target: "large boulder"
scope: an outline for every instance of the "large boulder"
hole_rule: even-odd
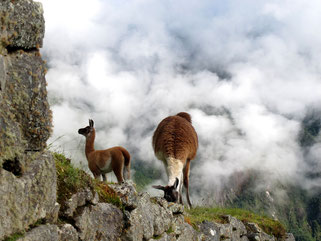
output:
[[[0,240],[13,233],[24,231],[31,225],[42,219],[46,219],[51,220],[54,212],[56,212],[56,189],[57,185],[56,180],[56,171],[54,162],[51,153],[37,153],[29,156],[29,159],[33,161],[26,165],[24,173],[20,176],[15,176],[13,173],[1,168],[0,169],[0,217],[6,217],[0,219]]]
[[[44,152],[51,130],[51,112],[48,104],[45,78],[46,68],[39,51],[44,35],[44,23],[43,12],[41,4],[28,0],[1,0],[0,6],[0,111],[0,216],[5,218],[0,219],[0,239],[17,232],[23,232],[40,220],[44,219],[54,223],[57,217],[59,207],[56,203],[56,172],[54,162],[51,154]]]
[[[70,224],[64,224],[59,230],[60,241],[78,241],[79,239],[77,230]]]
[[[80,240],[88,241],[103,240],[116,240],[120,237],[123,227],[123,215],[120,209],[110,204],[106,203],[99,203],[96,205],[90,205],[83,208],[83,210],[79,210],[79,215],[75,217],[75,226],[79,232],[79,236]]]
[[[24,165],[23,161],[28,161],[23,157],[25,151],[42,151],[46,146],[46,142],[49,137],[52,128],[51,119],[51,113],[47,99],[46,82],[45,78],[46,68],[45,63],[41,58],[40,53],[38,48],[42,46],[42,42],[44,35],[44,20],[42,7],[40,3],[36,3],[31,0],[2,0],[0,3],[0,76],[0,131],[0,165],[6,160],[19,160],[22,166]]]
[[[24,237],[17,239],[17,241],[37,241],[35,240],[43,241],[41,240],[50,241],[59,241],[60,239],[58,226],[54,225],[42,225],[40,226],[35,228],[25,234]]]
[[[82,207],[88,204],[97,204],[99,198],[97,193],[90,190],[90,188],[86,188],[81,190],[71,196],[71,198],[66,201],[64,205],[66,207],[62,210],[62,215],[65,217],[69,218],[73,217],[79,207]]]
[[[42,47],[43,39],[44,37],[45,23],[43,15],[43,9],[41,3],[35,2],[31,0],[1,0],[0,8],[1,28],[0,36],[3,47],[11,49],[29,49]]]

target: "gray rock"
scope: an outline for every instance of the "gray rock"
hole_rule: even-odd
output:
[[[177,222],[176,225],[174,224],[178,219],[173,216],[173,210],[177,210],[177,208],[173,209],[168,208],[172,204],[168,204],[166,200],[162,198],[150,198],[149,194],[145,193],[139,193],[136,198],[135,196],[137,207],[129,212],[126,212],[127,220],[127,227],[123,234],[123,240],[146,240],[151,239],[154,237],[161,237],[165,239],[173,239],[173,237],[164,235],[166,231],[170,230],[170,228],[175,229],[177,225],[182,225],[183,222]],[[178,208],[180,210],[182,208]]]
[[[183,215],[174,215],[173,220],[172,218],[172,222],[171,229],[172,229],[174,234],[178,236],[183,232],[185,222],[184,217]]]
[[[261,241],[260,236],[260,234],[258,233],[249,233],[247,236],[250,241]]]
[[[148,193],[140,193],[137,198],[138,198],[137,208],[130,212],[126,212],[127,218],[127,229],[124,231],[122,239],[125,240],[131,240],[136,241],[145,239],[146,240],[151,239],[154,234],[154,214],[151,212],[152,208],[152,204],[150,200],[150,197]]]
[[[239,240],[243,240],[247,239],[246,237],[247,231],[245,225],[239,220],[229,215],[224,216],[225,220],[224,224],[215,223],[214,225],[218,227],[221,240],[222,239]]]
[[[158,236],[159,235],[163,234],[166,231],[171,227],[173,216],[170,210],[159,205],[157,204],[159,203],[154,204],[153,202],[151,212],[153,213],[154,217],[153,224],[154,222],[154,235]]]
[[[153,197],[152,200],[159,205],[165,208],[166,209],[168,209],[171,213],[175,215],[176,214],[183,214],[184,212],[184,206],[180,204],[171,202],[167,202],[164,197]]]
[[[0,217],[7,217],[0,219],[0,240],[9,235],[23,231],[36,222],[41,219],[50,219],[55,211],[56,195],[56,189],[57,185],[56,180],[56,171],[54,162],[50,153],[35,153],[32,158],[33,161],[27,165],[24,173],[21,177],[17,177],[10,172],[0,168]]]
[[[11,58],[0,55],[0,110],[0,140],[1,138],[0,147],[0,165],[2,166],[3,160],[13,160],[17,158],[22,161],[25,149],[27,148],[26,140],[25,142],[22,135],[22,131],[19,124],[16,120],[14,115],[15,111],[14,107],[11,101],[9,100],[8,91],[6,91],[6,83],[8,76],[8,62]]]
[[[267,234],[263,232],[259,226],[255,223],[247,223],[246,225],[248,233],[247,236],[250,241],[274,241],[275,239],[274,237]]]
[[[175,235],[164,233],[162,236],[158,236],[151,239],[148,241],[176,241],[176,239]]]
[[[16,240],[18,241],[60,241],[58,231],[59,231],[58,226],[54,225],[42,225],[40,226],[35,228],[25,234],[23,238],[20,238]]]
[[[261,233],[262,231],[260,227],[259,228],[258,224],[254,223],[247,223],[246,226],[249,233]]]
[[[200,225],[200,232],[204,234],[204,236],[203,240],[206,241],[219,241],[220,239],[220,231],[218,227],[211,222],[207,221],[203,221]]]
[[[53,208],[51,213],[46,217],[46,221],[49,223],[56,223],[58,219],[60,207],[61,206],[60,204],[56,202],[54,208]]]
[[[135,185],[131,180],[128,180],[123,183],[119,185],[120,184],[115,184],[109,185],[110,187],[114,189],[117,194],[118,198],[119,196],[121,200],[127,210],[132,210],[138,207],[138,194],[136,190]]]
[[[73,194],[71,198],[68,200],[67,200],[65,204],[66,208],[63,212],[63,215],[67,217],[73,217],[74,213],[78,207],[81,207],[88,203],[90,203],[94,200],[94,196],[92,192],[89,188],[86,188],[86,189],[78,191],[77,193]]]
[[[46,142],[50,135],[52,126],[51,121],[51,113],[47,99],[45,73],[46,69],[43,61],[39,55],[39,51],[32,51],[27,53],[18,51],[6,56],[0,55],[0,71],[5,73],[1,77],[0,106],[0,136],[1,140],[0,147],[0,164],[5,160],[13,160],[15,157],[21,160],[26,150],[33,151],[42,151],[46,146]]]
[[[27,53],[18,51],[11,54],[7,58],[8,63],[6,67],[7,72],[6,79],[6,88],[4,94],[11,107],[11,112],[14,117],[14,121],[18,123],[21,129],[22,138],[26,141],[26,150],[37,151],[42,151],[46,146],[46,142],[50,135],[52,126],[51,121],[51,113],[47,99],[47,95],[45,75],[45,66],[43,61],[39,55],[38,51],[29,52]]]
[[[260,234],[260,240],[263,241],[275,241],[276,240],[275,237],[274,237],[263,232],[261,233]]]
[[[186,223],[183,224],[182,232],[177,239],[177,241],[189,241],[187,240],[195,241],[200,240],[199,235],[197,231],[193,229],[193,227]]]
[[[62,241],[78,241],[78,234],[76,229],[70,224],[64,224],[59,230],[59,240]]]
[[[42,47],[45,29],[45,23],[43,15],[43,9],[41,3],[35,2],[31,0],[17,0],[13,1],[7,0],[2,0],[0,6],[0,14],[2,22],[2,30],[0,36],[5,47],[29,49]]]
[[[285,241],[295,241],[295,238],[293,234],[291,233],[286,233]]]
[[[83,208],[82,212],[80,212],[79,216],[75,217],[75,225],[79,232],[79,238],[86,241],[103,240],[117,240],[120,236],[124,225],[123,220],[123,215],[121,211],[113,205],[106,203],[99,203],[96,205],[92,205]]]

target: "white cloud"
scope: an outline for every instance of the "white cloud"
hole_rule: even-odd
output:
[[[159,164],[153,155],[151,139],[154,128],[164,117],[182,111],[191,112],[194,125],[199,134],[200,146],[197,159],[193,162],[191,175],[192,185],[195,188],[206,182],[211,186],[220,184],[221,177],[250,168],[257,168],[273,174],[271,178],[282,175],[296,180],[299,170],[305,169],[302,152],[297,141],[301,121],[308,108],[315,107],[321,100],[321,49],[320,45],[321,33],[317,27],[321,20],[321,3],[298,0],[292,1],[158,1],[143,0],[125,1],[57,1],[41,0],[44,6],[46,25],[46,35],[42,52],[48,60],[49,70],[47,75],[48,87],[51,98],[55,100],[53,107],[55,125],[52,140],[62,136],[56,143],[69,153],[85,162],[82,152],[84,141],[77,133],[77,129],[86,125],[89,118],[93,118],[97,127],[97,146],[104,148],[115,145],[125,145],[130,151],[135,150],[135,159]],[[317,146],[311,153],[311,158],[319,158]]]

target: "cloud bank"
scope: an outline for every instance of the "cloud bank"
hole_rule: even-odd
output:
[[[267,182],[281,177],[310,187],[320,185],[319,179],[309,183],[305,177],[312,168],[321,171],[320,162],[321,150],[319,141],[305,154],[298,140],[302,121],[311,109],[320,109],[321,97],[321,32],[317,31],[321,18],[321,2],[307,2],[302,0],[282,1],[220,1],[202,1],[110,0],[93,0],[89,2],[84,0],[42,0],[46,22],[46,34],[42,54],[47,59],[49,70],[47,75],[48,87],[54,118],[54,133],[49,142],[53,148],[58,148],[87,167],[83,152],[84,138],[77,134],[77,129],[88,125],[88,118],[94,119],[97,130],[96,148],[105,148],[123,144],[133,155],[133,161],[142,161],[163,168],[154,156],[150,140],[156,125],[165,117],[183,111],[189,112],[192,116],[193,125],[198,133],[200,145],[197,157],[192,163],[191,180],[191,190],[201,189],[207,192],[220,187],[225,178],[237,172],[253,169],[265,172]],[[307,155],[316,164],[312,167],[305,159]]]

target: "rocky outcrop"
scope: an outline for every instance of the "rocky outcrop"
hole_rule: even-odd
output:
[[[36,3],[30,0],[3,0],[0,4],[0,41],[0,118],[0,165],[6,160],[18,160],[23,167],[25,159],[24,156],[25,151],[42,151],[46,145],[46,141],[49,137],[51,130],[51,114],[48,103],[47,98],[45,75],[46,71],[45,64],[40,55],[39,47],[41,47],[45,29],[44,24],[43,11],[40,3]]]
[[[90,206],[83,209],[80,214],[75,217],[75,226],[79,231],[79,236],[80,240],[86,240],[90,241],[99,240],[117,240],[121,235],[123,227],[123,213],[119,209],[112,205],[107,203],[99,203],[96,205]]]
[[[69,237],[74,239],[79,238],[79,240],[120,240],[133,241],[150,240],[191,241],[198,240],[202,241],[235,240],[243,240],[241,241],[255,240],[260,241],[275,240],[275,238],[265,233],[255,224],[250,223],[246,225],[236,218],[229,216],[224,216],[224,223],[218,223],[205,221],[198,225],[196,229],[189,224],[185,222],[184,206],[173,203],[168,203],[164,198],[158,197],[152,197],[147,193],[138,193],[135,188],[135,184],[130,181],[119,185],[110,185],[122,199],[123,207],[122,211],[116,207],[110,204],[97,202],[96,194],[91,194],[89,190],[81,190],[66,201],[66,210],[61,214],[66,217],[65,221],[69,223],[68,230],[71,230]],[[67,234],[65,226],[63,226],[60,232]],[[79,202],[80,196],[83,201]]]
[[[1,29],[1,33],[0,35],[2,44],[2,48],[17,49],[31,49],[38,48],[42,47],[42,44],[44,36],[44,31],[45,25],[42,6],[40,3],[34,2],[31,0],[2,0],[0,5]]]
[[[41,240],[52,241],[56,241],[60,240],[59,233],[59,229],[57,225],[53,225],[47,224],[49,225],[42,225],[33,229],[29,232],[24,235],[24,237],[18,239],[18,241],[30,241]]]
[[[0,168],[0,217],[6,217],[0,219],[0,239],[13,233],[16,233],[24,230],[41,219],[45,219],[52,220],[52,216],[54,216],[56,199],[56,174],[53,160],[51,155],[47,153],[39,154],[38,153],[31,157],[33,161],[27,165],[24,173],[21,177],[17,177],[10,172]]]
[[[53,221],[57,219],[56,190],[56,173],[53,158],[49,152],[43,152],[51,131],[51,114],[47,99],[45,74],[46,70],[45,64],[40,55],[39,49],[42,45],[44,33],[44,20],[41,4],[28,0],[2,0],[0,4],[0,108],[0,211],[0,240],[14,233],[23,232],[40,220],[48,220]]]

